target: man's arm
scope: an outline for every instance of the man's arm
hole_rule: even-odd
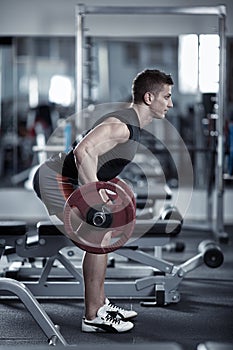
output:
[[[126,142],[129,138],[130,134],[127,125],[116,118],[112,117],[106,120],[97,126],[87,134],[77,146],[74,150],[74,154],[76,165],[78,170],[79,178],[79,183],[84,184],[95,181],[98,181],[97,174],[98,157],[109,151],[114,148],[117,144]]]

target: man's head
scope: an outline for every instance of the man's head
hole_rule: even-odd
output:
[[[157,95],[164,87],[164,85],[172,85],[174,84],[172,79],[170,75],[155,69],[154,70],[150,69],[146,69],[138,74],[133,81],[132,90],[133,103],[138,104],[144,103],[145,101],[145,94],[148,92],[152,92]]]
[[[133,104],[136,105],[146,107],[147,113],[149,115],[153,118],[159,119],[163,119],[170,108],[174,107],[173,106],[171,95],[172,85],[173,87],[173,81],[170,75],[164,73],[157,70],[151,70],[147,69],[137,75],[133,82],[132,90]]]

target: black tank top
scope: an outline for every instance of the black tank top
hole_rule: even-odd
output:
[[[115,111],[105,115],[99,119],[97,121],[90,130],[87,131],[84,136],[91,130],[96,126],[103,122],[106,119],[110,117],[114,117],[118,119],[126,124],[130,132],[130,136],[127,142],[120,144],[116,145],[115,147],[98,158],[97,177],[99,181],[107,181],[119,175],[126,165],[133,160],[138,148],[140,140],[141,131],[138,117],[136,113],[133,108],[128,108],[123,110]],[[68,154],[60,153],[59,155],[52,157],[45,163],[49,166],[55,170],[55,169],[64,176],[68,177],[76,182],[78,178],[78,174],[77,169],[74,158],[73,151],[77,144],[77,142],[73,143],[73,148]]]

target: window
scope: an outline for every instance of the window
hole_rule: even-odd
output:
[[[179,39],[179,88],[181,93],[194,94],[198,92],[198,90],[202,93],[214,93],[218,92],[219,78],[219,36],[214,34],[204,34],[200,35],[192,34],[187,35],[181,35]]]

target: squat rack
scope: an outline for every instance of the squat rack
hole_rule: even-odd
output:
[[[219,66],[219,87],[217,95],[218,97],[218,105],[216,125],[217,140],[216,155],[215,181],[214,185],[216,208],[216,215],[213,221],[212,212],[213,200],[209,194],[207,202],[208,223],[216,238],[221,241],[228,241],[228,235],[224,230],[224,181],[223,177],[224,155],[224,123],[225,103],[226,59],[226,5],[210,6],[167,7],[147,6],[87,6],[83,4],[76,5],[76,113],[78,116],[76,123],[77,130],[83,130],[84,124],[84,119],[82,113],[84,105],[83,91],[84,79],[83,71],[84,63],[85,35],[85,30],[84,22],[87,15],[174,15],[204,15],[217,16],[218,20],[218,33],[220,41],[219,54],[220,63]],[[194,225],[190,228],[202,230],[204,225],[198,226]]]

